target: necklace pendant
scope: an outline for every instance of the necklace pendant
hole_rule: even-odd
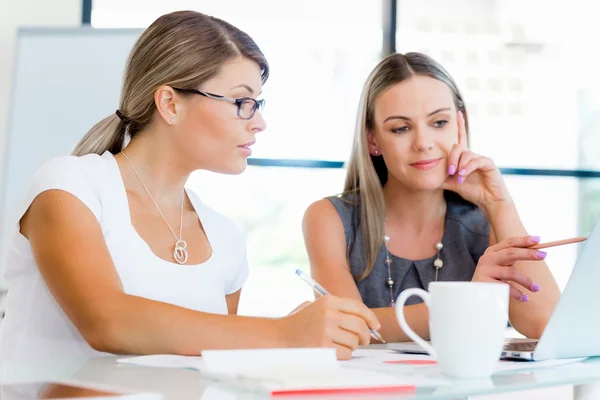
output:
[[[179,264],[184,264],[188,261],[187,245],[185,241],[181,239],[178,239],[175,245],[174,254],[175,261]]]

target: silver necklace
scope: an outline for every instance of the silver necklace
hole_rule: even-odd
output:
[[[187,244],[182,238],[183,216],[184,194],[184,190],[182,187],[181,204],[180,223],[180,227],[179,238],[176,234],[161,211],[159,207],[153,198],[150,193],[136,169],[124,151],[121,152],[128,162],[148,195],[153,203],[166,224],[169,228],[175,237],[176,241],[173,254],[175,261],[179,264],[184,264],[188,261]]]
[[[392,259],[391,259],[388,247],[388,243],[391,237],[384,233],[384,244],[386,252],[386,258],[384,259],[384,263],[387,267],[388,274],[388,278],[386,283],[389,289],[390,295],[390,307],[395,307],[395,301],[393,292],[394,282],[391,276],[391,271]],[[440,255],[443,245],[442,240],[441,240],[434,245],[437,251],[437,256],[434,261],[433,265],[435,269],[435,281],[439,280],[438,279],[438,272],[444,265]]]

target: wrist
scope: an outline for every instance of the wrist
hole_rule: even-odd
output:
[[[511,237],[524,236],[528,234],[528,233],[521,220],[515,204],[510,198],[510,200],[497,203],[482,209],[488,220],[497,242],[504,240]]]
[[[297,347],[294,340],[295,336],[288,327],[292,324],[292,320],[295,316],[291,314],[284,317],[273,319],[268,319],[269,325],[269,329],[268,327],[270,333],[269,337],[273,338],[273,343],[277,344],[272,347],[284,348],[293,347]]]
[[[495,201],[484,204],[478,205],[487,218],[491,222],[500,218],[508,214],[516,213],[516,206],[514,202],[511,197],[507,197],[507,198],[499,201]]]

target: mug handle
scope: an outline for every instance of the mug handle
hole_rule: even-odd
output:
[[[404,303],[412,296],[416,296],[421,298],[429,309],[430,307],[430,296],[427,291],[417,288],[411,288],[403,291],[399,296],[396,303],[396,315],[400,326],[407,336],[420,346],[433,357],[437,358],[437,354],[432,346],[416,334],[407,324],[404,314]]]

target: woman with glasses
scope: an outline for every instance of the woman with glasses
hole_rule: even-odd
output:
[[[374,69],[364,87],[358,113],[357,125],[343,194],[316,201],[304,214],[304,234],[313,276],[332,294],[363,302],[372,309],[382,324],[381,334],[388,341],[410,341],[400,329],[395,316],[394,303],[402,290],[413,287],[426,289],[431,281],[467,281],[504,282],[510,285],[510,321],[517,330],[526,336],[536,338],[540,336],[558,300],[560,292],[544,260],[545,252],[526,248],[539,242],[539,237],[528,236],[498,169],[490,159],[471,152],[467,147],[468,117],[462,96],[452,78],[436,61],[420,53],[390,55]],[[413,297],[407,303],[404,312],[410,327],[424,337],[429,337],[428,310]]]
[[[3,361],[55,357],[87,357],[104,353],[131,354],[164,353],[198,356],[205,349],[326,346],[336,348],[338,357],[349,358],[353,349],[369,341],[370,328],[380,328],[374,314],[360,302],[326,296],[281,319],[253,318],[236,316],[241,289],[248,275],[244,237],[231,221],[205,205],[196,193],[183,187],[192,171],[200,169],[229,174],[243,173],[257,134],[266,128],[260,112],[265,100],[257,100],[270,71],[266,59],[251,38],[227,22],[188,10],[164,15],[154,22],[139,38],[129,57],[118,110],[94,126],[77,145],[72,155],[53,159],[38,170],[30,186],[10,250],[6,274],[9,286],[6,315],[0,333],[0,357]]]

